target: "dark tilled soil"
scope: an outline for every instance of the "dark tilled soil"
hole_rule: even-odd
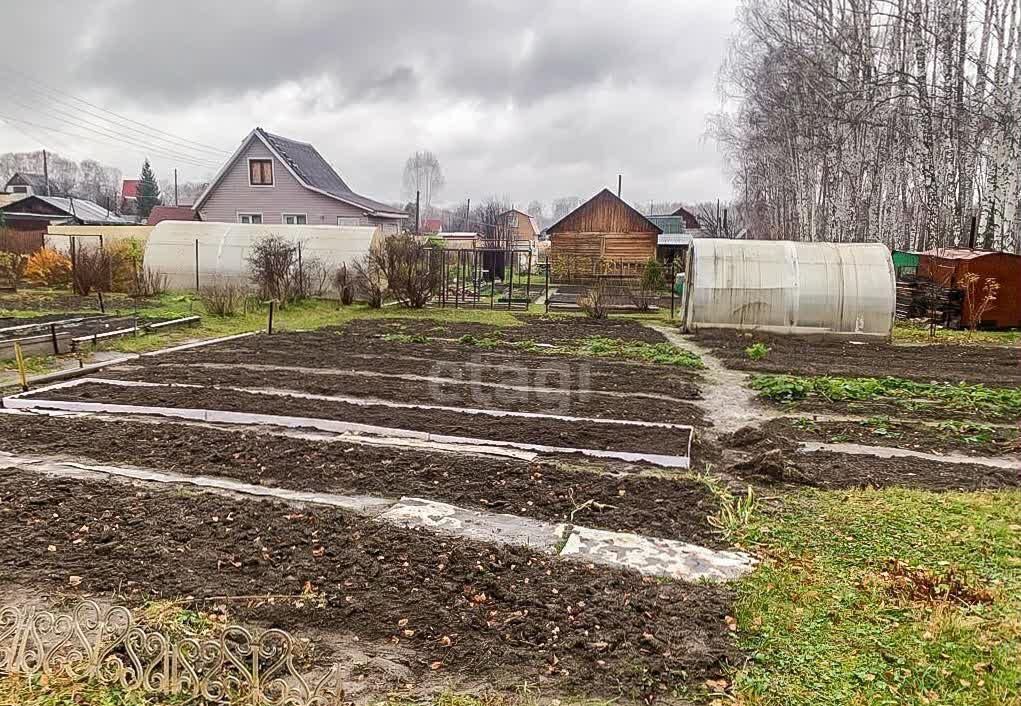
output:
[[[465,335],[481,337],[499,338],[506,341],[530,341],[553,344],[597,336],[602,337],[651,343],[664,343],[667,339],[663,335],[635,321],[624,319],[609,319],[597,320],[586,317],[545,315],[518,315],[521,326],[498,326],[476,323],[449,322],[432,319],[355,319],[342,329],[355,335],[378,336],[389,334],[405,334],[444,338],[458,338]]]
[[[784,436],[766,433],[762,430],[746,428],[723,439],[724,445],[746,451],[750,459],[724,467],[725,473],[749,482],[782,486],[810,486],[829,490],[874,487],[904,487],[935,491],[971,491],[1021,487],[1021,463],[1017,469],[1008,470],[973,464],[957,464],[914,458],[881,458],[873,456],[827,452],[802,453],[796,450],[796,442]]]
[[[803,424],[796,424],[790,419],[774,419],[763,426],[768,434],[779,435],[800,441],[845,442],[910,449],[927,452],[946,453],[952,452],[979,455],[996,455],[1021,452],[1021,430],[996,427],[986,430],[956,430],[950,427],[940,428],[925,424],[890,420],[879,424],[854,421],[828,422],[809,421]]]
[[[233,608],[237,618],[267,623],[296,633],[315,628],[352,632],[363,639],[398,642],[422,655],[419,673],[445,672],[506,687],[528,681],[547,689],[597,697],[649,701],[683,685],[698,685],[708,678],[718,678],[738,657],[725,623],[734,597],[723,587],[646,580],[637,574],[574,563],[521,549],[442,539],[433,534],[375,524],[339,511],[314,510],[221,496],[161,491],[109,482],[55,479],[24,472],[5,472],[0,478],[0,580],[92,594],[124,593],[137,598],[271,594],[297,595],[309,589],[322,594],[322,604],[307,599],[301,608],[285,604]],[[81,577],[80,586],[69,587],[69,576]]]
[[[698,333],[698,342],[709,347],[731,368],[760,372],[861,377],[893,376],[924,382],[932,381],[981,383],[996,387],[1021,387],[1021,348],[998,346],[928,345],[893,345],[877,342],[853,343],[844,339],[805,340],[801,337],[727,331],[706,331]],[[749,359],[744,350],[755,342],[763,342],[771,349],[766,358],[756,361]]]
[[[23,294],[10,294],[0,295],[0,311],[30,311],[63,310],[68,312],[91,311],[100,311],[98,296],[80,296],[68,294],[40,294],[28,292]],[[134,308],[154,305],[149,300],[133,298],[123,294],[104,293],[104,304],[107,311],[123,313]]]
[[[453,378],[465,380],[480,379],[489,382],[506,382],[510,384],[607,391],[648,392],[680,399],[697,399],[700,376],[697,372],[677,366],[667,366],[584,357],[546,356],[518,351],[497,352],[459,344],[399,344],[376,339],[319,331],[255,336],[161,356],[160,361],[183,363],[196,361],[226,363],[238,362],[339,369],[346,368]]]
[[[165,387],[123,387],[98,383],[86,383],[77,386],[39,393],[43,399],[69,400],[230,411],[330,419],[402,429],[491,440],[513,441],[563,447],[686,455],[689,435],[686,431],[633,425],[492,416],[430,409],[410,409],[265,395],[209,388]]]
[[[694,405],[660,399],[616,396],[593,393],[545,393],[477,385],[419,382],[349,374],[314,374],[291,370],[254,370],[237,367],[213,368],[177,365],[153,364],[104,369],[103,378],[240,387],[285,389],[317,394],[381,399],[400,402],[558,414],[572,416],[699,424],[705,423],[702,411]]]
[[[518,514],[556,522],[568,521],[616,531],[629,531],[721,548],[725,546],[705,520],[719,507],[704,485],[690,480],[631,475],[613,476],[563,468],[549,462],[535,463],[306,440],[248,432],[232,432],[171,423],[106,422],[84,419],[0,415],[0,451],[79,457],[105,463],[121,463],[186,474],[227,476],[249,483],[342,493],[375,495],[384,497],[417,496],[495,512]],[[589,501],[594,501],[572,515],[572,511]]]
[[[88,336],[126,329],[162,321],[167,319],[127,316],[115,316],[89,315],[81,320],[56,326],[58,333],[65,332],[74,337]],[[8,319],[16,322],[10,325],[20,325],[19,322],[40,324],[35,328],[9,332],[0,332],[0,340],[7,340],[29,336],[46,335],[50,334],[50,325],[43,321],[36,321],[36,316],[29,319]],[[61,315],[50,320],[59,320],[78,317]]]
[[[0,329],[10,327],[30,325],[41,325],[64,320],[85,317],[97,317],[102,315],[95,313],[81,314],[69,313],[71,314],[54,314],[23,317],[4,317],[0,316]]]

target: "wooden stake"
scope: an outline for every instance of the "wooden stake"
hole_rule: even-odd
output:
[[[28,390],[26,364],[20,343],[14,342],[14,349],[15,355],[22,391],[25,392],[29,391]]]

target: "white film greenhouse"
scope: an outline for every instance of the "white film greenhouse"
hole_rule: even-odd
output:
[[[832,243],[711,239],[694,239],[688,254],[682,307],[684,329],[690,331],[708,328],[746,329],[782,333],[853,334],[887,336],[891,334],[896,305],[895,275],[890,251],[882,243]]]
[[[144,266],[167,277],[169,289],[178,290],[196,289],[216,279],[247,282],[250,275],[248,260],[254,243],[269,236],[277,236],[300,246],[301,257],[306,261],[318,260],[332,270],[343,264],[350,265],[365,256],[382,238],[380,228],[372,226],[304,226],[260,224],[256,225],[189,221],[163,221],[154,227],[145,245]]]

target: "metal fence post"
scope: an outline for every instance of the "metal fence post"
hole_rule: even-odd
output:
[[[675,281],[676,277],[675,268],[675,260],[671,260],[670,267],[670,272],[669,283],[671,296],[670,303],[670,317],[673,321],[675,314]]]
[[[545,286],[544,296],[545,304],[545,311],[548,315],[549,309],[549,289],[551,270],[551,263],[548,254],[546,259]]]
[[[268,323],[267,334],[270,335],[273,333],[273,326],[274,312],[276,300],[270,300],[269,304]]]
[[[509,311],[513,305],[513,293],[514,271],[514,262],[517,254],[513,249],[508,252],[509,258],[509,272],[507,297],[508,305],[507,307]]]
[[[200,286],[199,263],[199,239],[195,238],[195,288],[196,292],[199,292]]]

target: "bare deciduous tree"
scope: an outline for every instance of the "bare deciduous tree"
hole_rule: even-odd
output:
[[[429,214],[434,199],[439,193],[445,182],[439,161],[435,154],[428,150],[416,152],[408,158],[404,166],[403,179],[403,188],[405,197],[414,200],[417,191],[420,195],[421,212],[423,216]]]
[[[881,240],[892,247],[921,250],[967,242],[971,218],[978,218],[979,245],[1021,252],[1021,2],[1008,0],[742,0],[738,13],[738,29],[721,73],[721,93],[737,109],[713,116],[709,128],[730,160],[736,194],[746,207],[750,229],[759,237],[837,241]]]

